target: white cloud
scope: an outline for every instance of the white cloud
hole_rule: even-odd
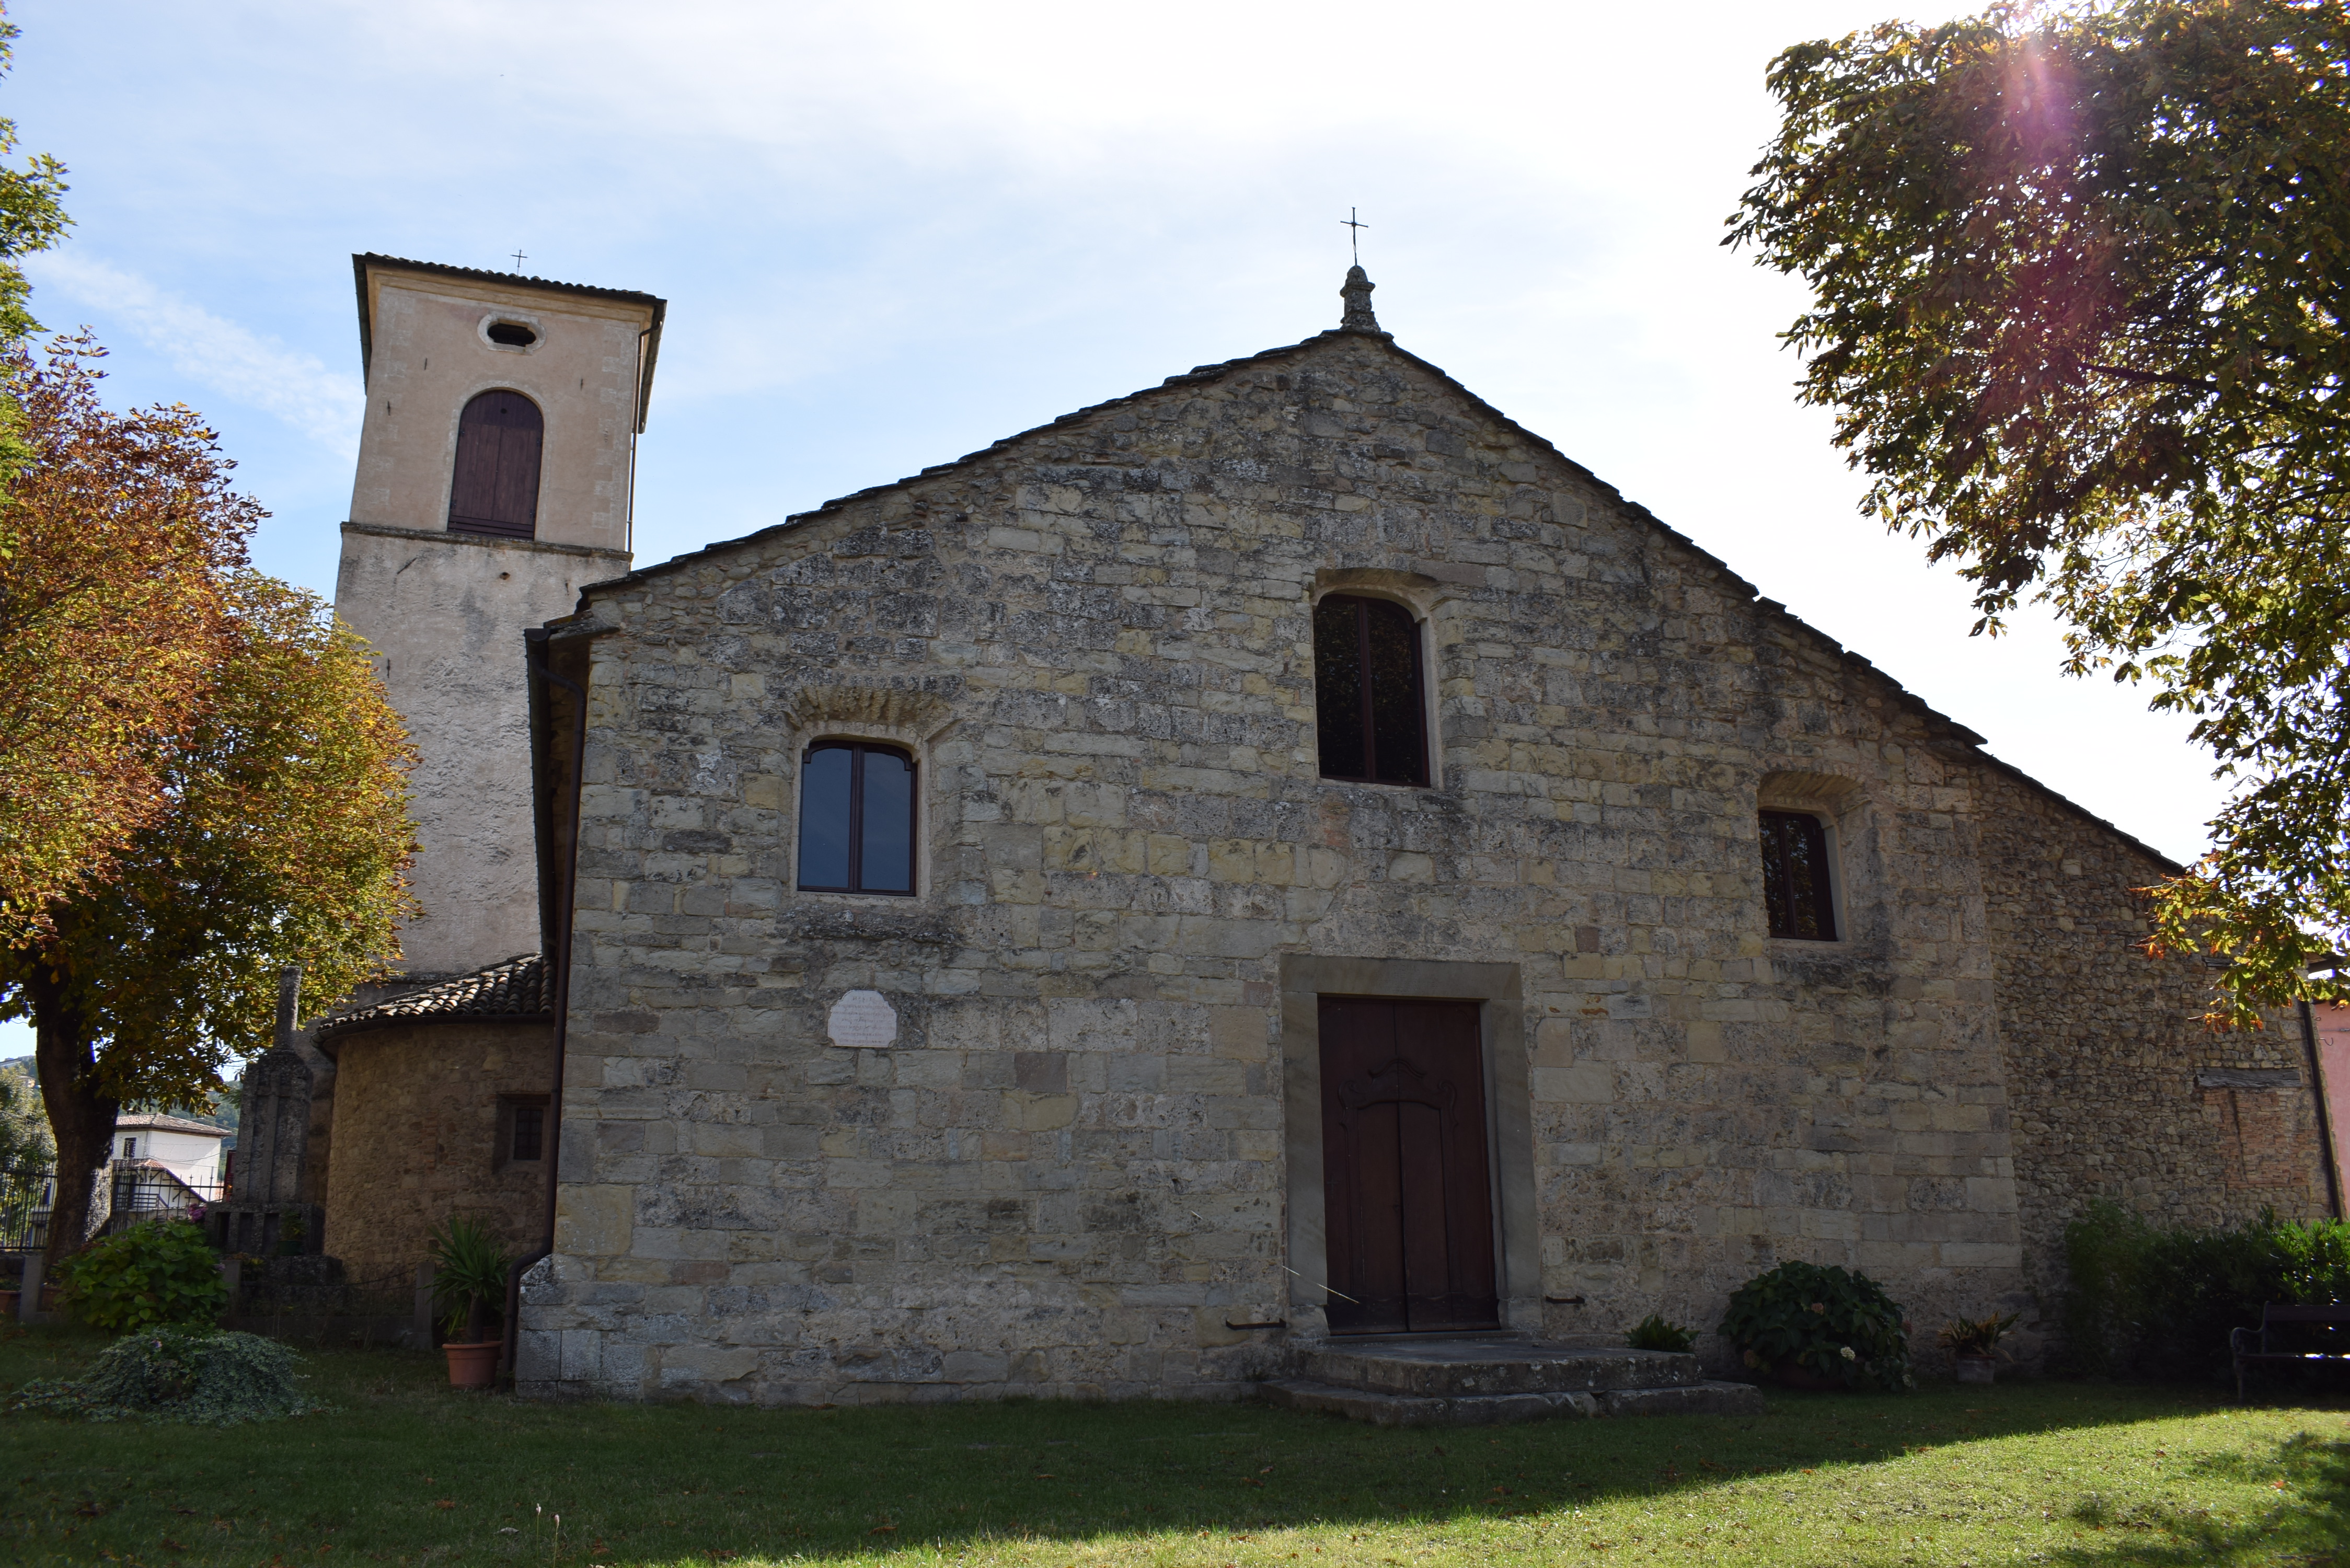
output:
[[[316,358],[272,341],[116,266],[67,252],[29,258],[26,269],[37,287],[99,313],[104,324],[124,327],[163,354],[179,372],[239,403],[266,411],[341,457],[356,457],[364,392],[357,377],[330,370]],[[43,306],[36,296],[34,307],[57,327],[67,319],[59,310]]]
[[[320,587],[332,583],[333,531],[359,397],[318,368],[350,352],[348,252],[369,249],[494,269],[518,245],[545,276],[648,289],[671,300],[639,492],[639,560],[694,548],[1203,362],[1251,352],[1335,324],[1347,208],[1360,204],[1382,322],[1430,358],[2059,789],[2186,857],[2221,791],[2176,722],[2144,711],[2145,693],[2057,678],[2054,628],[2037,617],[1998,643],[1971,639],[1965,584],[1853,509],[1859,484],[1832,444],[1827,414],[1793,401],[1798,361],[1777,342],[1804,290],[1717,244],[1775,116],[1762,74],[1775,50],[1877,21],[1883,0],[1703,0],[1669,11],[1595,0],[1473,0],[1437,10],[1393,0],[1203,0],[1174,9],[1052,0],[227,0],[209,8],[146,6],[133,32],[87,0],[16,0],[25,35],[7,89],[28,141],[74,164],[74,247],[41,271],[45,317],[63,325],[80,308],[203,399],[221,388],[325,442],[239,431],[245,476],[283,508],[274,538]],[[170,280],[200,311],[116,268]]]
[[[1549,0],[1482,0],[1440,16],[1404,0],[1199,0],[1180,9],[1104,6],[1092,0],[1025,0],[984,6],[956,0],[775,5],[768,0],[680,0],[651,27],[638,0],[426,0],[398,7],[346,0],[330,8],[363,38],[369,68],[469,84],[484,101],[664,138],[700,137],[793,155],[818,151],[862,168],[890,158],[928,169],[974,169],[1010,160],[1044,172],[1221,161],[1232,150],[1294,151],[1301,141],[1376,140],[1475,149],[1483,165],[1571,171],[1585,185],[1647,187],[1659,161],[1721,145],[1722,89],[1733,82],[1752,115],[1762,63],[1782,45],[1866,24],[1877,13],[1860,0],[1781,0],[1770,6],[1711,4],[1669,31],[1648,8]],[[1761,137],[1759,118],[1733,160]]]

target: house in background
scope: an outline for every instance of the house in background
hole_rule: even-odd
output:
[[[119,1165],[139,1163],[160,1168],[188,1187],[208,1194],[223,1183],[224,1147],[231,1136],[229,1129],[182,1117],[162,1115],[128,1115],[118,1117],[114,1140],[114,1164]]]

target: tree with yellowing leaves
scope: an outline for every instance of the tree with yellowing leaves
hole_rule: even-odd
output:
[[[383,974],[398,951],[396,928],[415,912],[404,877],[415,847],[406,784],[414,752],[370,662],[367,646],[312,595],[260,574],[243,570],[224,577],[221,653],[192,722],[148,760],[161,777],[169,809],[132,835],[106,878],[51,905],[39,927],[0,954],[0,1011],[31,1016],[36,1033],[36,1071],[57,1145],[60,1182],[49,1247],[58,1256],[79,1245],[91,1180],[109,1158],[116,1113],[125,1102],[203,1103],[221,1087],[221,1067],[270,1042],[280,968],[301,965],[308,995],[333,1000]]]
[[[0,940],[13,940],[43,920],[55,899],[107,877],[113,856],[169,809],[164,761],[174,737],[201,708],[224,651],[227,616],[221,585],[245,562],[246,542],[263,512],[231,487],[231,470],[194,411],[178,406],[115,413],[99,400],[99,346],[84,337],[57,340],[43,359],[17,348],[0,360],[0,384],[13,398],[24,460],[0,490]]]

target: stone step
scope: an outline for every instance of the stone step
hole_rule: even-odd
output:
[[[1707,1381],[1655,1388],[1433,1396],[1402,1394],[1332,1385],[1305,1378],[1288,1378],[1261,1384],[1262,1397],[1280,1407],[1335,1415],[1383,1427],[1457,1427],[1494,1425],[1552,1417],[1578,1418],[1667,1415],[1761,1415],[1765,1407],[1760,1390],[1750,1385]]]
[[[1323,1345],[1305,1354],[1296,1371],[1305,1380],[1373,1392],[1426,1397],[1538,1395],[1692,1386],[1704,1381],[1700,1364],[1694,1355],[1635,1350],[1448,1338],[1438,1340]]]

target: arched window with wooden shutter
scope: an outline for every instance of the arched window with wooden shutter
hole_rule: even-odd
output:
[[[1313,622],[1320,773],[1324,777],[1357,782],[1425,786],[1430,777],[1419,626],[1409,609],[1389,600],[1331,593],[1315,605]]]
[[[519,392],[501,389],[481,393],[468,402],[460,418],[448,525],[453,531],[528,539],[534,537],[545,421],[537,405]]]

